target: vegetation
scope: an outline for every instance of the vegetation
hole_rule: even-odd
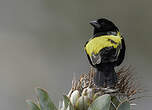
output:
[[[28,105],[30,106],[31,110],[130,110],[130,105],[136,98],[137,93],[139,93],[140,89],[138,89],[135,85],[134,80],[131,78],[133,77],[129,68],[122,67],[117,73],[119,80],[115,88],[108,88],[96,87],[96,86],[93,81],[93,78],[95,73],[93,68],[91,68],[89,73],[87,74],[82,74],[80,77],[79,81],[77,81],[76,82],[75,77],[72,82],[72,87],[68,94],[67,95],[63,95],[63,101],[59,103],[59,107],[57,108],[53,103],[46,90],[40,88],[36,88],[37,101],[36,102],[28,100],[27,101]]]

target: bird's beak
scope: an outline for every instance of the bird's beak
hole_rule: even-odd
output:
[[[95,28],[100,28],[100,24],[96,21],[91,21],[90,24]]]

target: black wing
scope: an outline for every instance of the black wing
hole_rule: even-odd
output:
[[[122,40],[121,49],[120,47],[116,48],[112,47],[106,47],[101,50],[98,55],[93,57],[91,58],[93,59],[90,58],[86,51],[85,51],[87,55],[89,61],[92,66],[95,67],[98,65],[106,63],[111,63],[115,65],[113,66],[119,66],[122,62],[124,60],[126,47],[125,46],[124,37]],[[100,64],[98,63],[99,64],[95,64],[92,62],[93,60],[98,61],[95,59],[97,59],[100,58]],[[85,45],[88,43],[87,41]],[[99,54],[100,56],[99,58],[98,56]],[[119,53],[117,52],[120,51]]]
[[[119,52],[120,48],[114,48],[113,46],[111,47],[106,47],[102,49],[99,53],[101,58],[101,62],[99,62],[103,64],[106,63],[112,63],[116,61],[117,61],[118,57],[118,50]]]
[[[119,55],[117,61],[114,62],[115,66],[118,66],[123,62],[125,55],[126,48],[124,39],[121,35],[122,39],[121,41],[122,43],[122,47],[121,47]]]

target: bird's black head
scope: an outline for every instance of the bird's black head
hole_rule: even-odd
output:
[[[98,33],[102,33],[103,31],[103,33],[111,31],[117,32],[120,30],[114,25],[116,24],[114,24],[110,21],[104,18],[100,18],[102,19],[99,19],[95,21],[91,21],[90,23],[94,28],[94,35]]]

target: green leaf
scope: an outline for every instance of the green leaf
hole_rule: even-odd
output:
[[[70,101],[70,99],[65,95],[63,95],[64,102],[65,108],[67,110],[74,110],[74,108]]]
[[[64,107],[66,109],[67,109],[69,102],[69,100],[67,96],[65,95],[63,95]]]
[[[48,91],[44,91],[46,90],[40,88],[36,88],[36,93],[39,100],[39,102],[41,110],[57,110],[57,109],[51,100],[47,92]]]
[[[120,102],[117,98],[116,96],[112,96],[111,99],[111,100],[115,107],[119,107],[117,106],[121,103]]]
[[[90,102],[90,99],[86,96],[81,96],[78,100],[76,104],[76,108],[79,110],[87,110],[89,106]]]
[[[65,95],[63,95],[64,106],[66,110],[67,108],[70,103],[70,102],[69,98]]]
[[[109,110],[116,110],[115,106],[111,103],[110,108]]]
[[[106,95],[103,95],[99,97],[89,106],[88,110],[109,110],[111,102],[111,96],[108,94],[104,94]]]
[[[32,101],[30,100],[26,100],[26,102],[29,106],[31,110],[40,110],[39,106]]]
[[[80,96],[80,94],[78,90],[77,90],[73,91],[73,93],[71,95],[70,100],[73,106],[74,104],[74,107],[77,101]]]
[[[130,110],[130,105],[128,101],[124,101],[123,103],[119,104],[119,105],[116,110]]]

